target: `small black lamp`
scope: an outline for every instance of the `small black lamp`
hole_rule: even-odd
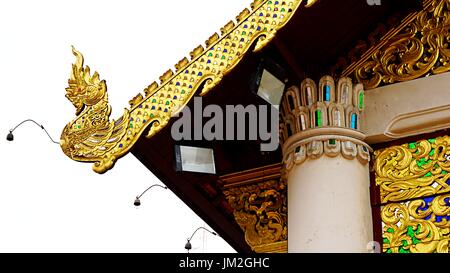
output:
[[[10,132],[8,134],[6,139],[9,141],[13,141],[14,140],[14,136],[12,132],[12,130],[10,130]]]

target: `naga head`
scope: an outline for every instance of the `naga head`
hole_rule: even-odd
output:
[[[105,136],[109,136],[108,131],[115,126],[109,122],[109,116],[111,111],[111,107],[108,103],[106,81],[100,80],[98,72],[94,72],[91,77],[89,66],[84,66],[84,59],[82,54],[72,46],[72,51],[76,58],[74,65],[73,63],[71,73],[66,90],[66,96],[76,108],[76,113],[77,117],[68,124],[67,124],[62,133],[60,143],[61,147],[66,155],[76,160],[85,161],[91,161],[94,156],[95,145],[101,142],[92,134],[97,134],[103,137],[102,132],[106,130]]]
[[[66,89],[66,96],[76,108],[76,115],[78,115],[84,110],[86,106],[94,106],[102,100],[107,100],[107,89],[105,80],[100,80],[98,72],[95,72],[91,77],[89,66],[83,67],[84,60],[83,55],[72,46],[72,51],[76,58],[76,62],[72,66],[71,76],[68,82],[69,86]]]

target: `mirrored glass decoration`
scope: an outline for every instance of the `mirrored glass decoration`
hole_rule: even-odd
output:
[[[425,139],[393,146],[375,151],[375,161],[374,165],[375,171],[375,181],[380,189],[380,194],[383,246],[383,252],[390,253],[414,253],[449,252],[450,226],[450,136],[444,135],[436,138]]]

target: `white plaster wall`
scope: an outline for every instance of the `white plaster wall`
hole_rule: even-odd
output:
[[[347,160],[340,156],[333,158],[323,156],[318,159],[308,159],[304,163],[294,166],[288,174],[288,252],[292,253],[297,252],[367,252],[367,244],[373,240],[372,225],[372,219],[369,192],[369,175],[368,164],[363,165],[357,160]]]

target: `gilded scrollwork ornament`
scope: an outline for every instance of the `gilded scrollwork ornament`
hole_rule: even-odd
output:
[[[401,203],[391,203],[382,207],[381,214],[383,225],[383,248],[384,252],[393,253],[430,253],[434,252],[443,253],[449,253],[450,227],[450,194],[445,194],[435,197],[431,197],[413,200]]]
[[[254,250],[264,246],[282,242],[287,240],[287,197],[286,182],[281,179],[276,179],[239,187],[235,187],[224,190],[224,193],[229,203],[234,210],[234,216],[236,221],[245,233],[245,240]]]
[[[412,80],[424,76],[446,72],[450,70],[450,53],[449,46],[450,38],[449,34],[450,28],[450,0],[423,0],[423,10],[409,14],[400,24],[389,31],[376,43],[366,50],[364,54],[343,71],[343,75],[352,76],[358,81],[363,83],[366,89],[373,89],[381,85]]]
[[[382,203],[399,201],[450,192],[450,162],[447,158],[450,153],[450,136],[442,136],[436,138],[414,142],[375,151],[375,165],[376,183],[380,188],[381,201]]]
[[[416,141],[386,148],[374,152],[375,158],[374,166],[376,183],[379,187],[382,206],[381,215],[383,226],[383,248],[385,252],[410,252],[414,253],[449,252],[450,228],[450,160],[448,160],[450,153],[450,140],[449,136],[444,135],[439,137]]]

